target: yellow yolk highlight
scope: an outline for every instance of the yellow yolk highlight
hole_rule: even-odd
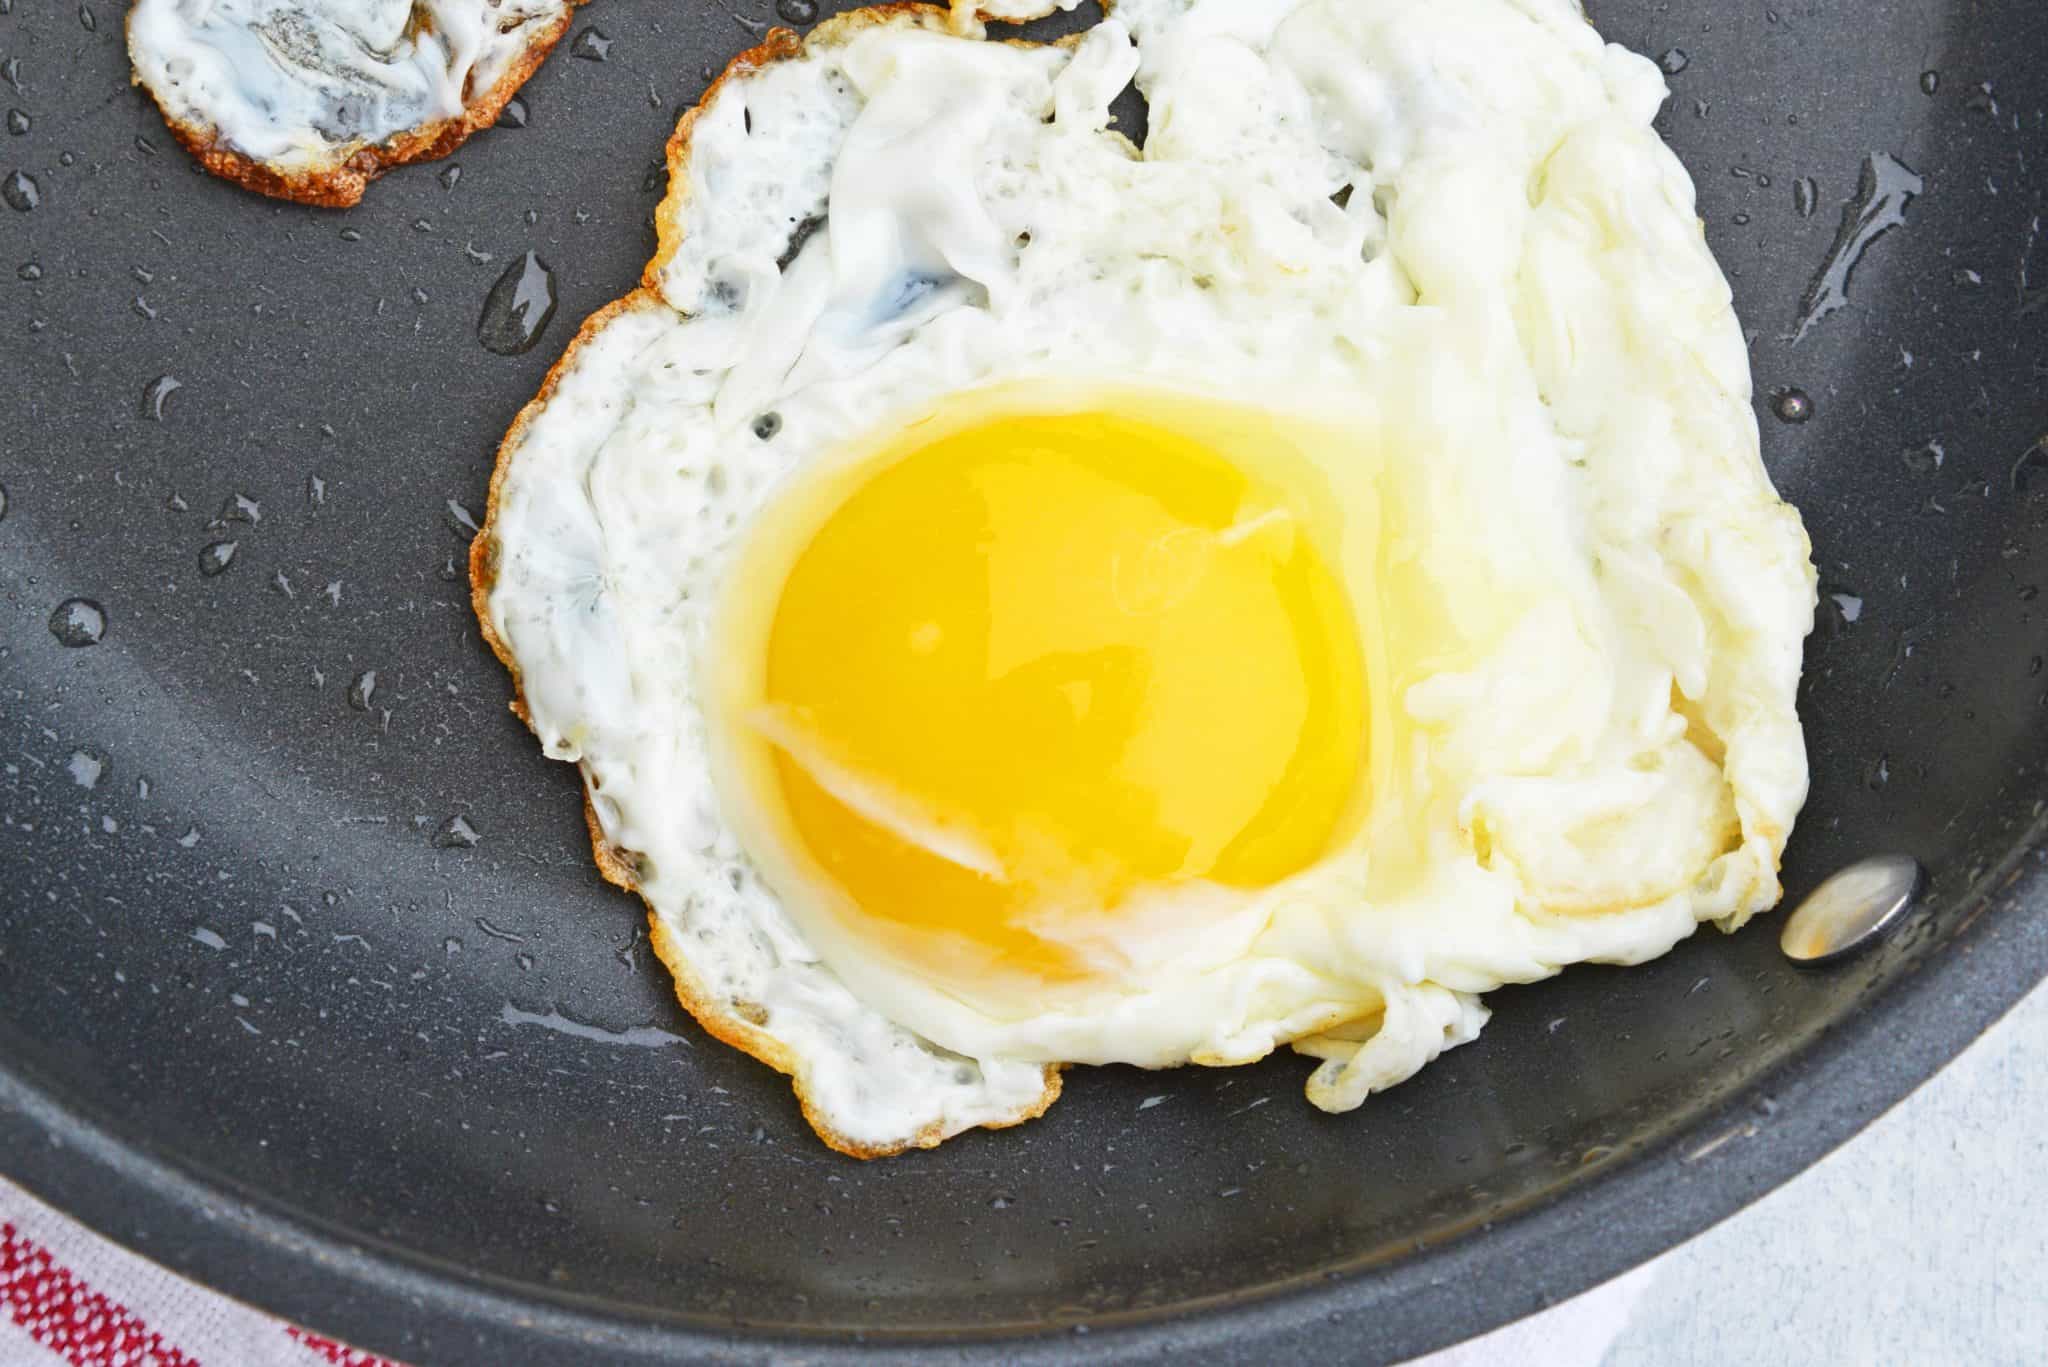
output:
[[[1366,674],[1354,608],[1325,553],[1329,515],[1299,478],[1276,477],[1256,451],[1229,450],[1138,413],[1096,411],[986,414],[964,423],[915,425],[834,482],[774,586],[754,583],[764,656],[731,717],[769,757],[755,769],[769,826],[862,917],[966,939],[1006,966],[1053,978],[1082,972],[1070,952],[1040,931],[1047,916],[1114,916],[1132,894],[1200,881],[1235,889],[1265,888],[1314,863],[1335,839],[1362,783],[1368,738]],[[1256,442],[1242,426],[1226,443]]]

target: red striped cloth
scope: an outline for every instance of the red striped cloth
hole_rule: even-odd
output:
[[[395,1367],[399,1365],[285,1323],[187,1281],[89,1231],[4,1181],[0,1181],[0,1363],[8,1367],[307,1367]]]

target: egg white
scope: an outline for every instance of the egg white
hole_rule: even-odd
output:
[[[1713,919],[1731,929],[1778,898],[1777,862],[1807,784],[1794,692],[1815,592],[1805,535],[1761,468],[1742,335],[1694,214],[1690,179],[1648,125],[1665,91],[1652,63],[1600,40],[1568,0],[1131,0],[1068,47],[992,44],[949,30],[938,11],[836,21],[722,82],[677,141],[647,287],[593,319],[506,442],[479,557],[480,611],[512,664],[546,753],[582,765],[603,842],[628,858],[689,1004],[715,1029],[794,1074],[814,1124],[838,1146],[871,1154],[1037,1113],[1061,1062],[1243,1063],[1288,1042],[1325,1060],[1308,1083],[1316,1105],[1345,1110],[1479,1032],[1482,992],[1582,961],[1641,962]],[[1396,580],[1443,609],[1436,636],[1393,643],[1381,677],[1406,742],[1374,757],[1374,813],[1346,846],[1298,876],[1220,908],[1178,939],[1126,937],[1120,969],[1044,994],[933,984],[763,869],[706,707],[723,595],[768,501],[903,420],[995,386],[1061,398],[1105,377],[1138,389],[1239,398],[1288,423],[1348,429],[1381,466],[1405,539],[1385,549]],[[1143,155],[1109,127],[1109,103],[1135,74],[1151,105]]]

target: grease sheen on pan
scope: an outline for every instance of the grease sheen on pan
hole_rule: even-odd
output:
[[[368,181],[390,165],[446,153],[491,120],[566,29],[577,0],[136,0],[126,24],[135,80],[155,98],[174,134],[213,172],[265,193],[331,206],[355,203]]]
[[[605,867],[641,892],[683,1000],[713,1031],[791,1073],[813,1124],[836,1147],[871,1155],[1037,1114],[1066,1063],[1233,1064],[1287,1044],[1316,1057],[1309,1100],[1344,1111],[1479,1032],[1482,992],[1582,961],[1641,962],[1713,919],[1731,929],[1778,899],[1777,862],[1807,785],[1794,693],[1815,590],[1804,532],[1761,468],[1743,339],[1693,213],[1691,181],[1648,126],[1665,90],[1653,64],[1601,40],[1564,0],[1134,0],[1072,45],[989,44],[930,10],[864,14],[743,59],[678,134],[647,285],[594,318],[506,441],[477,563],[479,606],[548,754],[581,764]],[[1142,151],[1109,127],[1108,104],[1134,72],[1151,105]]]

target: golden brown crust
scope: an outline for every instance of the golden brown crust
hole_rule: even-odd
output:
[[[656,210],[660,247],[638,288],[589,316],[546,376],[536,396],[521,409],[498,447],[481,528],[469,551],[472,603],[485,642],[512,676],[511,710],[532,728],[520,671],[508,644],[495,628],[488,606],[498,569],[496,522],[513,454],[570,369],[580,348],[617,317],[650,302],[669,309],[654,286],[660,270],[680,243],[681,213],[668,216]],[[836,1129],[815,1103],[795,1053],[705,988],[676,937],[648,902],[649,936],[656,955],[672,975],[678,1001],[708,1034],[789,1076],[804,1118],[827,1146],[850,1157],[870,1159],[938,1145],[950,1136],[937,1122],[896,1144],[866,1144]],[[731,78],[801,53],[804,42],[787,29],[775,29],[760,45],[737,56],[692,109],[683,115],[668,145],[671,197],[685,192],[690,136],[697,115]],[[612,843],[605,835],[590,795],[585,795],[584,810],[597,870],[608,883],[637,894],[637,855]],[[842,14],[812,31],[831,42],[850,29],[899,20],[908,14],[943,24],[948,12],[940,5],[898,2]],[[1063,1064],[1046,1065],[1042,1095],[1015,1115],[982,1128],[1006,1128],[1041,1115],[1061,1093]]]
[[[320,207],[347,208],[359,202],[369,183],[394,167],[448,156],[474,133],[495,123],[504,108],[567,31],[582,0],[570,0],[558,20],[535,29],[522,52],[490,88],[471,97],[461,114],[403,131],[380,143],[362,146],[336,165],[320,171],[286,173],[223,145],[212,127],[178,121],[133,67],[130,82],[149,90],[174,138],[210,173],[259,194]]]

